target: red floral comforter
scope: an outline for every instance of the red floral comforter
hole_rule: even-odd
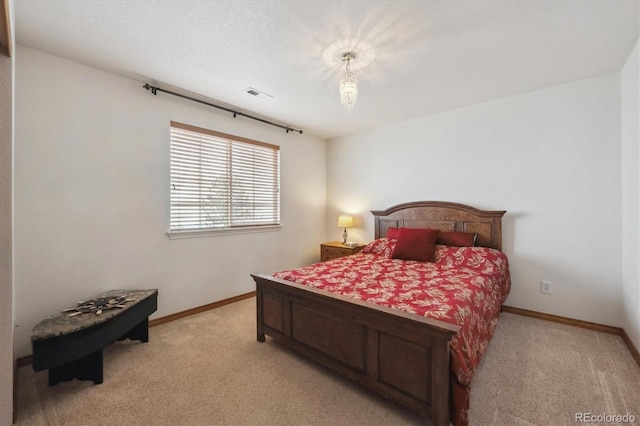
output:
[[[396,240],[381,238],[370,243],[358,254],[274,274],[276,277],[407,312],[459,325],[460,330],[450,343],[453,398],[452,423],[457,424],[467,424],[468,419],[470,382],[497,324],[500,308],[510,290],[510,277],[507,258],[502,252],[484,247],[462,247],[436,246],[436,262],[422,262],[390,259]]]

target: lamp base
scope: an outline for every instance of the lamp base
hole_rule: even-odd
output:
[[[346,228],[344,228],[343,237],[343,244],[346,244],[348,236]]]

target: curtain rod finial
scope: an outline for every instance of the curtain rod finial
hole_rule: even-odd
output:
[[[148,83],[143,86],[142,87],[149,91],[150,90],[153,95],[157,95],[157,88],[152,86],[151,87]]]

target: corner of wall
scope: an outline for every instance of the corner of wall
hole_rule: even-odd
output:
[[[622,275],[623,279],[622,288],[623,293],[622,302],[623,327],[628,339],[636,348],[640,348],[640,222],[638,218],[640,210],[640,41],[639,38],[620,74],[621,110],[621,133],[620,140],[621,146],[622,230]]]

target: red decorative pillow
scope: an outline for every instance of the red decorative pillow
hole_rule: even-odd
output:
[[[399,228],[391,227],[387,230],[386,238],[393,239],[397,239],[399,236]]]
[[[371,242],[362,249],[359,253],[367,254],[365,253],[372,254],[382,256],[386,258],[391,258],[394,249],[397,241],[396,239],[384,238],[380,238]]]
[[[449,246],[470,247],[474,246],[477,234],[476,233],[460,232],[446,231],[442,231],[439,235],[435,243]]]
[[[428,261],[433,263],[435,254],[435,243],[440,231],[435,229],[424,229],[400,228],[396,245],[392,254],[393,259],[415,260],[424,262]]]

